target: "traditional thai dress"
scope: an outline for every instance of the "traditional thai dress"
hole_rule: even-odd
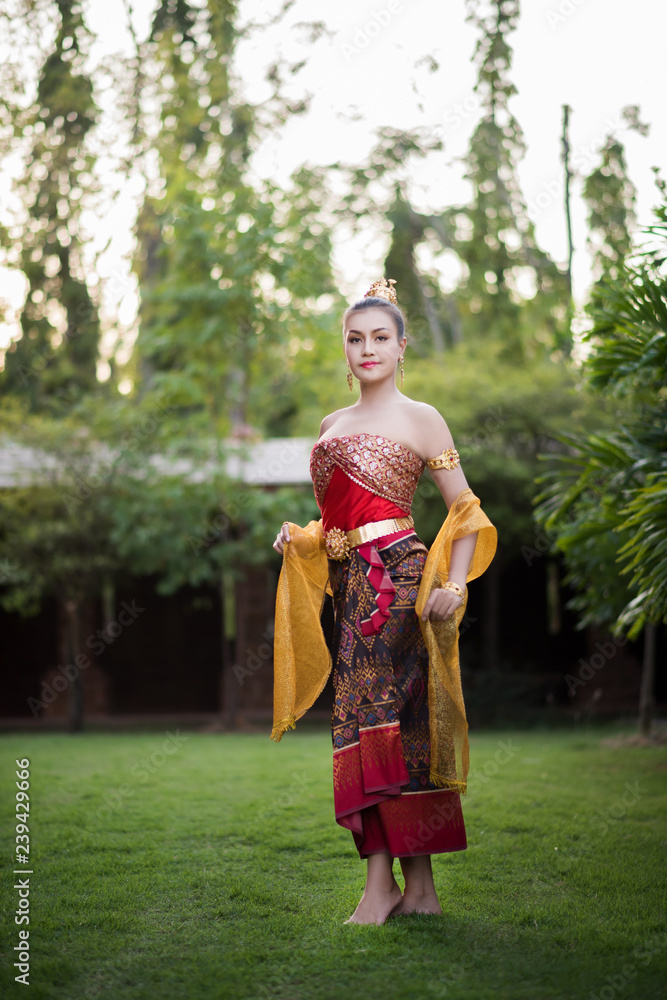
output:
[[[430,551],[404,519],[410,520],[411,501],[426,463],[406,446],[380,435],[354,434],[320,440],[311,453],[311,474],[322,519],[303,528],[291,524],[278,588],[274,653],[274,740],[278,741],[321,693],[333,665],[334,700],[332,718],[334,811],[337,823],[351,831],[360,857],[383,852],[395,857],[458,851],[468,846],[459,795],[466,792],[468,765],[467,727],[458,660],[458,629],[468,599],[446,622],[421,622],[421,612],[431,591],[447,579],[452,541],[477,531],[477,543],[467,580],[477,577],[488,567],[496,548],[496,531],[469,488],[459,493]],[[319,621],[324,595],[332,594],[335,616],[333,650],[330,656]],[[387,533],[364,541],[365,526],[387,521]],[[349,534],[354,544],[336,548]]]

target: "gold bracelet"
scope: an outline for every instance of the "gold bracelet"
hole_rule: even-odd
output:
[[[451,470],[460,465],[460,458],[457,450],[453,448],[448,448],[435,458],[427,460],[426,464],[429,469],[435,470],[442,469]]]
[[[462,599],[464,598],[464,590],[458,584],[453,581],[447,581],[442,585],[442,589],[450,590],[456,594]]]

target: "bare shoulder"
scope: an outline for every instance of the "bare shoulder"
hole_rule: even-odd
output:
[[[318,437],[321,437],[337,420],[348,408],[347,407],[339,409],[324,417],[321,423]]]
[[[429,431],[448,430],[446,422],[439,410],[429,404],[421,402],[414,402],[413,404],[417,409],[419,419],[421,424]]]
[[[453,439],[447,423],[439,411],[433,406],[427,403],[412,401],[413,411],[416,431],[422,450],[422,454],[428,457],[433,457],[448,448],[453,447]]]

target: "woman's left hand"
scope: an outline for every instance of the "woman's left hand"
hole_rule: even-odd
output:
[[[463,599],[450,589],[434,589],[429,596],[423,610],[422,616],[422,620],[443,621],[450,617],[463,603]]]

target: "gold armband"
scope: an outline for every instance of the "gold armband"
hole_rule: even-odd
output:
[[[429,469],[437,470],[442,469],[451,470],[460,465],[460,458],[457,450],[453,448],[448,448],[437,457],[427,460],[426,464]]]

